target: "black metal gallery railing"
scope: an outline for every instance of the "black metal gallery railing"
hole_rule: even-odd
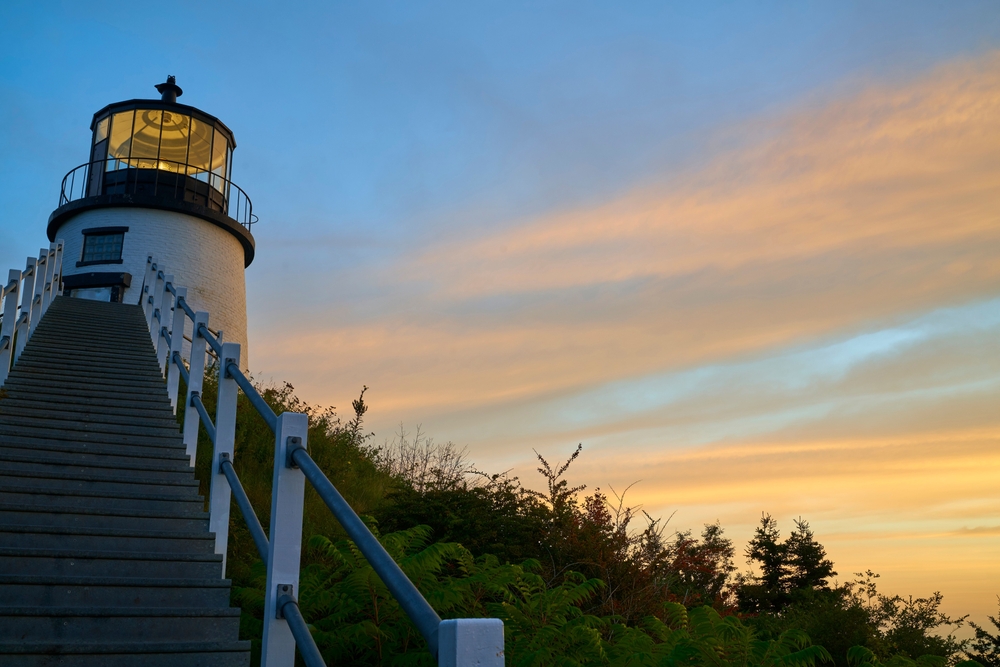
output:
[[[105,158],[80,165],[67,173],[62,182],[59,206],[90,197],[115,194],[146,195],[188,202],[225,214],[249,230],[258,220],[252,211],[252,203],[248,195],[232,181],[200,166],[168,160],[149,158],[131,158],[127,159]]]

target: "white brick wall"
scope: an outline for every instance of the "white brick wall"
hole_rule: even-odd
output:
[[[153,254],[166,272],[175,276],[175,284],[188,288],[188,302],[194,311],[203,310],[210,313],[209,325],[213,330],[223,330],[224,340],[241,344],[241,366],[249,368],[243,246],[230,232],[201,219],[176,212],[141,208],[114,207],[86,211],[74,216],[60,227],[56,237],[65,239],[64,276],[92,272],[129,272],[133,282],[123,298],[126,303],[137,303],[144,277],[147,254]],[[124,237],[122,264],[97,264],[75,267],[82,256],[84,228],[123,226],[130,228]]]

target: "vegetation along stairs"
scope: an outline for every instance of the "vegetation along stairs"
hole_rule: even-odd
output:
[[[46,312],[0,392],[0,663],[5,667],[54,665],[79,667],[128,665],[224,667],[249,664],[249,642],[238,640],[240,610],[229,606],[230,582],[222,578],[222,558],[214,553],[214,541],[158,363],[140,306],[57,297]]]

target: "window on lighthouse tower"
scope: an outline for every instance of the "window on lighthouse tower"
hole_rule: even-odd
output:
[[[122,263],[122,253],[124,237],[127,228],[100,228],[89,230],[84,230],[83,256],[77,266],[97,264]]]

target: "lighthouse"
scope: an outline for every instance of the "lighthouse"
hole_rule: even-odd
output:
[[[231,180],[236,141],[232,131],[217,117],[177,101],[183,92],[172,75],[165,82],[155,86],[161,99],[136,99],[110,104],[93,114],[89,160],[67,173],[62,183],[59,206],[50,216],[46,230],[50,241],[63,240],[62,293],[77,298],[136,304],[140,302],[148,259],[152,256],[172,273],[175,282],[188,288],[186,300],[193,309],[211,313],[211,329],[222,332],[223,340],[240,343],[244,368],[248,358],[245,271],[254,258],[255,244],[251,229],[256,220],[249,196]]]

